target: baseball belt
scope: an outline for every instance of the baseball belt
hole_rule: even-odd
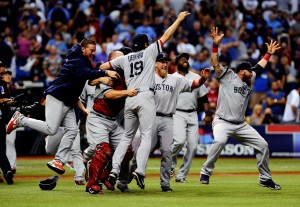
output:
[[[173,114],[172,113],[168,114],[160,113],[161,112],[156,112],[156,116],[165,117],[173,117]]]
[[[175,109],[178,111],[189,113],[196,111],[196,109],[185,110],[183,109]]]

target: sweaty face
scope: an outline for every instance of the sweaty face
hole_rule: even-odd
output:
[[[168,72],[168,61],[164,60],[165,61],[157,62],[156,63],[156,71],[159,76],[163,78],[167,76]]]
[[[84,56],[86,57],[91,61],[93,61],[95,57],[96,51],[96,45],[90,44],[86,47],[83,47],[82,50]]]

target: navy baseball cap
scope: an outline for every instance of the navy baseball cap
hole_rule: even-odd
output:
[[[159,54],[158,55],[156,59],[156,62],[167,61],[171,61],[171,57],[170,59],[167,54],[168,53],[162,52]]]
[[[188,60],[189,60],[189,56],[190,57],[188,53],[182,53],[178,55],[175,60],[175,64],[177,64],[182,57],[184,57]]]
[[[252,70],[250,71],[255,70],[255,67],[252,66],[250,62],[245,61],[237,65],[236,69],[235,67],[235,72],[237,73],[241,70]]]
[[[147,34],[143,33],[139,33],[141,34],[138,34],[133,37],[132,44],[133,51],[137,52],[138,51],[142,50],[146,48],[145,45],[146,43],[149,44],[149,40]]]
[[[129,53],[133,52],[131,48],[129,47],[124,46],[120,48],[119,51],[120,51],[125,55],[129,54]]]

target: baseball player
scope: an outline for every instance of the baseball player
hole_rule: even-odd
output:
[[[86,124],[87,136],[89,147],[84,152],[85,159],[91,159],[88,170],[89,176],[86,186],[86,193],[95,194],[101,193],[101,185],[99,185],[99,180],[106,186],[108,190],[114,190],[114,185],[111,185],[108,181],[108,176],[111,169],[111,160],[113,151],[118,145],[124,132],[123,128],[118,121],[117,117],[124,107],[126,97],[132,97],[137,95],[138,91],[135,89],[126,89],[125,79],[121,78],[114,83],[113,87],[101,84],[99,85],[98,81],[94,80],[89,83],[92,85],[96,85],[94,104],[91,112],[87,118]],[[128,159],[124,158],[123,162],[127,162],[127,166],[123,167],[120,174],[119,182],[117,186],[122,192],[128,192],[130,191],[127,185],[129,168],[129,162],[132,157]],[[109,54],[108,61],[112,60],[119,56],[123,56],[123,53],[119,51],[114,51]],[[124,70],[119,70],[120,74]]]
[[[54,80],[52,85],[44,92],[46,99],[45,113],[46,121],[42,121],[26,117],[17,111],[14,114],[7,126],[6,133],[10,134],[12,130],[18,127],[23,126],[31,128],[48,135],[54,135],[60,126],[65,128],[64,134],[54,160],[47,163],[48,167],[61,175],[66,171],[63,166],[66,161],[66,159],[76,135],[78,131],[74,108],[85,84],[87,79],[94,79],[107,75],[111,77],[117,78],[119,77],[116,71],[94,70],[91,62],[94,58],[96,50],[96,42],[90,39],[83,39],[80,44],[77,44],[69,50],[59,76]]]
[[[131,144],[133,138],[140,124],[141,138],[141,143],[137,151],[137,168],[133,174],[138,186],[143,190],[145,186],[144,183],[145,171],[151,147],[151,134],[155,119],[155,115],[154,86],[154,68],[156,57],[162,50],[163,45],[170,39],[180,24],[189,13],[185,11],[179,14],[175,22],[169,27],[158,41],[150,45],[146,34],[138,34],[133,37],[133,53],[117,58],[100,66],[101,69],[116,68],[122,68],[124,71],[127,88],[136,88],[139,92],[137,96],[127,98],[125,103],[124,116],[125,131],[122,137],[121,141],[116,150],[113,157],[112,169],[109,180],[114,185],[116,182],[120,169],[121,163],[125,155],[128,148]]]
[[[166,53],[162,52],[157,56],[155,66],[155,85],[154,89],[155,93],[156,115],[156,120],[152,132],[151,151],[153,150],[159,138],[160,139],[162,156],[161,160],[160,175],[160,180],[161,188],[163,192],[170,192],[174,191],[170,187],[170,173],[172,162],[172,156],[173,130],[173,115],[176,109],[176,104],[180,93],[185,92],[191,92],[195,88],[201,86],[210,75],[210,69],[206,69],[201,71],[202,77],[196,80],[192,81],[187,80],[184,76],[168,75],[168,62],[171,60]]]
[[[208,91],[205,85],[203,85],[195,91],[182,93],[179,96],[173,120],[174,124],[174,128],[172,152],[172,161],[171,176],[173,176],[174,172],[177,162],[177,156],[186,143],[186,151],[183,158],[183,163],[180,167],[175,180],[177,182],[186,182],[186,177],[190,169],[192,162],[194,156],[197,148],[199,139],[198,128],[197,99],[198,97],[202,97],[206,95]],[[199,75],[193,72],[189,71],[190,66],[188,61],[190,56],[186,53],[181,53],[176,57],[175,62],[177,65],[177,72],[173,75],[180,77],[184,77],[190,80],[197,80],[201,77]],[[205,71],[209,69],[205,69]]]
[[[212,27],[211,34],[213,42],[211,58],[211,63],[215,71],[217,77],[220,82],[219,94],[216,112],[212,125],[213,129],[214,140],[210,148],[206,161],[203,165],[201,172],[200,181],[203,184],[209,184],[209,179],[213,172],[214,166],[229,137],[235,138],[243,144],[253,147],[256,153],[257,165],[260,174],[259,177],[259,185],[274,190],[280,190],[281,186],[273,182],[270,170],[268,165],[269,157],[269,153],[268,144],[255,129],[245,122],[245,114],[251,93],[252,85],[257,73],[260,73],[266,66],[271,55],[275,53],[280,48],[278,43],[272,39],[270,43],[266,43],[267,48],[267,52],[253,68],[249,62],[243,62],[237,66],[235,72],[232,70],[219,64],[218,53],[218,46],[225,34],[218,35],[218,27]]]

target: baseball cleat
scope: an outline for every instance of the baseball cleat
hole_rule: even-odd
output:
[[[59,174],[64,174],[65,170],[63,166],[63,163],[59,160],[55,160],[55,159],[47,163],[47,166],[52,170]]]
[[[85,185],[85,184],[84,180],[75,180],[75,184],[76,186],[79,185]]]
[[[19,118],[21,115],[22,114],[18,111],[15,111],[15,112],[7,125],[6,132],[6,134],[10,134],[13,130],[19,127],[18,125],[19,123]]]
[[[86,193],[89,194],[103,194],[102,189],[103,188],[99,185],[93,185],[88,188],[86,188]]]
[[[129,193],[130,191],[130,190],[127,185],[125,186],[117,185],[117,188],[123,193]]]
[[[201,174],[200,178],[200,182],[201,184],[205,184],[208,185],[209,183],[209,176],[204,174]]]
[[[13,179],[14,175],[12,171],[8,170],[10,171],[7,171],[6,175],[4,177],[8,185],[12,185],[14,183]]]
[[[178,182],[183,183],[187,182],[186,178],[176,178],[175,181]]]
[[[131,173],[133,174],[134,178],[136,181],[138,186],[142,189],[146,188],[145,187],[144,180],[144,176],[136,172]]]
[[[163,192],[173,192],[173,190],[169,187],[171,186],[162,186],[161,188]]]
[[[259,182],[258,184],[263,187],[267,187],[272,190],[280,190],[282,189],[280,185],[275,183],[274,182],[272,179],[268,179],[270,180],[263,181],[259,181]]]
[[[115,189],[114,185],[112,185],[112,182],[111,184],[109,180],[106,180],[102,183],[105,185],[108,191],[109,190],[114,191]]]
[[[108,182],[113,186],[115,186],[117,180],[117,176],[118,177],[116,173],[112,172],[109,174]]]

